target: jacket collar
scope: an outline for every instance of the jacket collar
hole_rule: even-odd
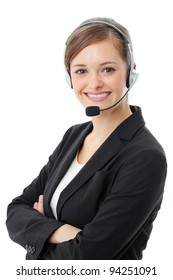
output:
[[[115,157],[125,145],[124,140],[130,141],[138,130],[145,125],[142,115],[141,110],[138,106],[136,110],[134,106],[130,106],[133,114],[129,117],[116,128],[90,159],[84,166],[81,170],[73,179],[63,191],[60,196],[57,208],[57,215],[60,220],[60,216],[61,210],[65,202],[88,180],[99,170],[103,168],[105,164]],[[65,174],[77,153],[83,142],[85,138],[89,133],[92,129],[92,122],[89,122],[80,134],[75,140],[61,162],[58,166],[54,176],[51,182],[51,188],[49,184],[49,203],[54,191],[62,178]]]
[[[143,118],[141,108],[136,106],[130,106],[130,108],[133,114],[119,125],[117,128],[117,130],[121,139],[127,140],[130,141],[136,133],[141,127],[145,125],[145,122]]]

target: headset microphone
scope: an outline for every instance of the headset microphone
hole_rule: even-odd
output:
[[[99,106],[90,106],[86,107],[85,112],[87,116],[91,117],[96,116],[100,114],[100,112],[108,110],[114,107],[120,103],[127,94],[130,89],[128,89],[122,97],[113,105],[109,107],[102,109],[99,108]]]

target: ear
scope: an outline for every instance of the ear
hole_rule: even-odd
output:
[[[73,87],[70,73],[68,73],[70,72],[66,70],[65,79],[68,85],[73,89]]]

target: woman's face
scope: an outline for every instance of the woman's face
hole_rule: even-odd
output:
[[[90,45],[83,49],[71,62],[70,68],[70,72],[72,80],[73,87],[77,97],[84,107],[91,106],[98,106],[103,109],[112,105],[116,103],[123,95],[127,89],[126,87],[127,71],[127,65],[121,57],[118,50],[110,39],[108,39]],[[122,101],[119,105],[121,106]]]

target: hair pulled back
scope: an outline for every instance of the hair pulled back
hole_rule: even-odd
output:
[[[86,47],[92,44],[103,40],[110,39],[114,42],[115,46],[118,50],[122,58],[126,63],[130,70],[131,57],[130,56],[128,44],[129,42],[131,45],[131,40],[130,35],[127,29],[120,24],[113,20],[114,19],[99,17],[95,17],[97,18],[92,18],[81,23],[78,28],[76,28],[68,38],[66,44],[65,54],[64,59],[65,66],[68,72],[70,72],[70,65],[75,56]],[[121,35],[115,28],[119,29],[125,36]],[[94,21],[102,21],[106,23],[98,23]],[[107,23],[112,25],[116,27],[114,28],[106,24]]]

